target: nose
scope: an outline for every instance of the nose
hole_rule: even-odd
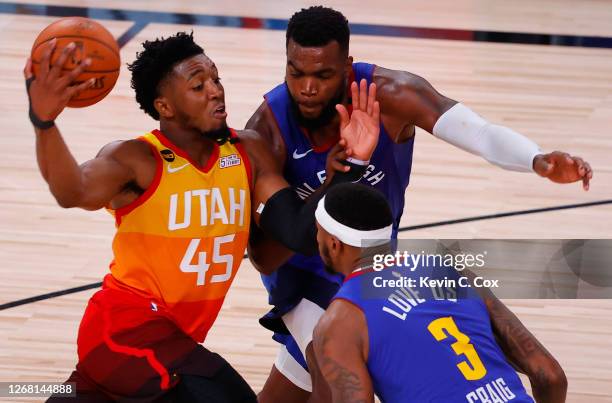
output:
[[[215,83],[214,80],[207,80],[206,83],[206,87],[209,99],[217,99],[222,97],[224,91],[222,85],[219,83]]]
[[[317,89],[315,84],[315,80],[311,78],[305,78],[303,82],[303,84],[301,88],[301,95],[305,96],[306,97],[312,97],[316,95],[317,95]]]

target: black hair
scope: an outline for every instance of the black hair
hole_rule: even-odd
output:
[[[325,209],[330,216],[342,224],[354,229],[366,231],[380,229],[388,226],[393,223],[393,218],[390,207],[383,194],[370,186],[352,183],[345,183],[331,187],[326,194],[324,203]]]
[[[348,21],[342,13],[327,7],[319,6],[313,6],[308,8],[302,9],[294,14],[289,21],[286,33],[286,46],[291,38],[302,47],[312,47],[325,46],[333,40],[337,41],[341,49],[348,54],[350,32]]]
[[[146,41],[143,43],[144,51],[137,53],[136,59],[132,64],[128,64],[128,69],[132,72],[131,87],[136,91],[136,100],[139,104],[141,109],[156,120],[159,120],[159,114],[154,106],[154,101],[159,95],[159,85],[167,76],[171,71],[175,64],[193,56],[204,53],[203,49],[193,41],[193,33],[178,32],[176,35],[165,38],[159,38],[153,41]]]

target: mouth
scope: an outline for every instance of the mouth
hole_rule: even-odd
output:
[[[227,117],[227,113],[225,109],[225,105],[224,104],[220,104],[213,112],[213,116],[218,119],[223,119]]]
[[[315,113],[319,111],[321,107],[321,105],[317,103],[299,103],[298,105],[302,113],[311,114]]]

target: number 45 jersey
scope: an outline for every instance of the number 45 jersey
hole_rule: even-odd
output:
[[[349,275],[334,299],[347,300],[362,310],[366,318],[369,343],[367,366],[376,393],[384,403],[413,402],[433,402],[448,403],[457,402],[480,403],[534,402],[526,392],[518,376],[506,359],[494,336],[485,304],[474,291],[461,287],[457,282],[459,277],[454,269],[437,267],[429,268],[419,266],[414,272],[404,267],[399,268],[391,267],[378,271],[366,270]],[[421,278],[437,281],[435,283],[420,283]]]
[[[110,266],[111,272],[105,279],[105,286],[128,290],[151,300],[152,309],[166,312],[182,330],[197,341],[202,342],[216,318],[243,257],[247,242],[250,222],[250,165],[242,146],[233,140],[220,145],[216,143],[206,166],[201,167],[193,162],[185,152],[173,144],[160,132],[156,130],[139,138],[150,145],[157,160],[157,171],[152,185],[131,204],[113,211],[116,222],[117,232],[113,242],[114,259]],[[237,134],[231,129],[232,139]]]

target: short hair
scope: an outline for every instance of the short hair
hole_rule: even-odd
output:
[[[136,91],[136,100],[142,110],[156,120],[159,120],[159,114],[154,106],[154,101],[159,95],[159,85],[167,76],[171,71],[175,64],[193,56],[204,53],[203,48],[196,44],[193,39],[193,33],[178,32],[176,35],[165,38],[159,38],[152,41],[146,41],[143,43],[144,51],[137,53],[136,59],[133,63],[128,65],[128,69],[132,72],[131,87]]]
[[[393,216],[388,203],[381,192],[369,186],[352,183],[347,183],[334,186],[326,192],[324,204],[325,209],[330,216],[340,223],[353,229],[366,231],[380,229],[388,226],[393,223]]]
[[[306,47],[313,47],[324,46],[334,40],[338,42],[342,50],[348,53],[350,35],[350,31],[348,21],[341,12],[323,6],[313,6],[308,8],[302,9],[294,14],[289,20],[286,35],[286,47],[291,39],[301,46]]]

